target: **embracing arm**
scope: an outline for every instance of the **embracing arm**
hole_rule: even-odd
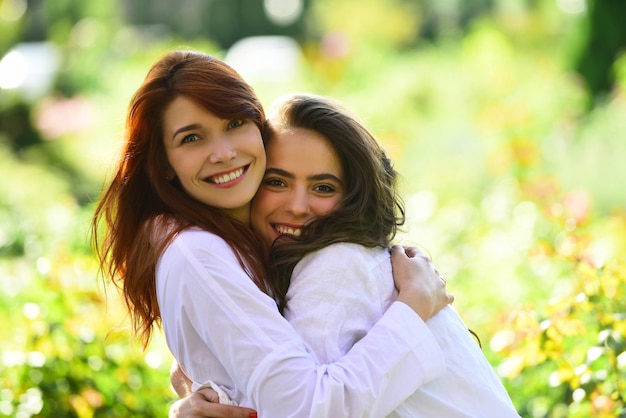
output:
[[[217,392],[209,388],[203,388],[180,399],[172,404],[169,410],[168,418],[246,418],[257,417],[256,411],[249,408],[219,404]]]
[[[209,387],[204,387],[192,393],[192,382],[184,373],[176,361],[174,361],[170,371],[170,380],[173,387],[180,398],[170,406],[168,418],[249,418],[255,416],[256,412],[253,409],[220,403],[220,394],[215,390]]]
[[[192,393],[192,383],[190,379],[186,376],[176,361],[175,360],[172,364],[170,371],[170,380],[171,384],[175,391],[178,396],[182,398]]]
[[[389,404],[400,402],[418,387],[406,382],[407,375],[424,367],[418,356],[432,342],[423,338],[424,323],[406,303],[396,302],[362,339],[341,359],[331,364],[320,364],[288,323],[279,314],[270,298],[260,292],[238,266],[232,254],[215,250],[220,242],[205,242],[198,231],[183,239],[177,238],[163,256],[157,273],[159,304],[162,308],[163,324],[170,348],[181,364],[186,363],[185,371],[195,380],[201,382],[212,376],[193,376],[203,371],[188,370],[199,350],[193,351],[200,344],[219,361],[219,365],[234,382],[227,382],[243,393],[251,406],[258,410],[260,416],[325,416],[329,415],[361,416],[372,411],[386,411]],[[435,376],[442,372],[442,358],[428,365],[422,372]]]

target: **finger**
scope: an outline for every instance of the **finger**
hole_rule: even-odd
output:
[[[420,250],[416,247],[404,247],[404,250],[408,257],[413,258],[420,254]]]
[[[403,254],[406,255],[403,247],[399,245],[392,245],[390,251],[393,257],[393,255],[397,255],[396,256]]]
[[[409,258],[421,257],[429,261],[431,261],[431,257],[423,250],[418,247],[408,246],[410,247],[404,247],[404,250],[406,254]]]
[[[219,403],[219,397],[218,393],[214,390],[210,388],[203,388],[195,392],[200,395],[206,400],[213,403]]]
[[[202,408],[197,411],[201,414],[206,417],[219,418],[249,418],[252,413],[256,412],[255,410],[248,408],[227,405],[219,404],[205,404]]]

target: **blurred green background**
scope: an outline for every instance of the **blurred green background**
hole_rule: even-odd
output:
[[[88,225],[94,203],[121,144],[126,105],[153,61],[169,49],[188,46],[226,59],[251,82],[266,105],[283,92],[306,91],[337,97],[357,112],[386,147],[403,175],[402,188],[409,220],[398,242],[425,246],[448,281],[457,309],[482,340],[484,352],[498,371],[522,417],[625,417],[626,375],[626,115],[626,2],[619,0],[190,0],[83,1],[73,0],[0,0],[0,353],[0,417],[164,417],[175,396],[167,379],[171,358],[159,331],[145,352],[134,340],[115,290],[102,285],[88,241]]]

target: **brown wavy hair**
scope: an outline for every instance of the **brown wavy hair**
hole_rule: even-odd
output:
[[[160,312],[157,301],[155,277],[157,260],[174,236],[185,228],[196,226],[220,236],[232,247],[242,267],[261,289],[266,291],[266,270],[264,244],[246,225],[228,216],[220,210],[197,201],[185,192],[177,179],[169,179],[170,168],[163,143],[163,115],[169,104],[177,97],[185,96],[222,119],[251,119],[263,133],[265,121],[264,110],[254,91],[236,71],[217,58],[193,51],[177,50],[166,54],[154,64],[131,100],[127,116],[124,148],[109,185],[104,189],[91,222],[91,237],[103,277],[120,289],[130,313],[134,332],[145,345],[149,342],[154,324],[160,326]]]
[[[331,214],[317,219],[306,226],[302,235],[291,240],[278,239],[273,243],[270,254],[272,269],[270,273],[270,286],[282,313],[287,304],[286,295],[294,267],[302,257],[308,253],[338,242],[353,242],[367,247],[388,246],[395,235],[399,226],[404,225],[405,215],[403,203],[396,189],[398,174],[380,144],[358,118],[339,103],[331,99],[309,94],[294,94],[278,99],[272,106],[265,136],[267,144],[276,132],[297,128],[309,129],[322,135],[327,139],[338,156],[343,169],[345,194]]]

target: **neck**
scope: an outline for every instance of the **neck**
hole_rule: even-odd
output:
[[[242,207],[230,209],[225,209],[224,212],[229,216],[247,225],[251,224],[250,223],[250,203]]]

